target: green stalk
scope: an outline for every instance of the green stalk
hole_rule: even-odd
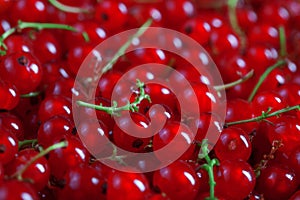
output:
[[[19,181],[23,180],[22,176],[24,172],[28,169],[28,167],[34,163],[35,161],[44,156],[50,152],[56,149],[62,148],[67,146],[69,144],[65,141],[64,141],[57,143],[53,145],[42,151],[35,156],[30,160],[19,170],[11,177],[16,177]]]
[[[279,31],[280,47],[280,53],[281,57],[286,57],[287,55],[287,46],[286,35],[285,30],[283,26],[281,26],[279,27]]]
[[[267,68],[265,72],[260,76],[259,80],[256,84],[249,97],[248,100],[250,102],[252,101],[258,90],[262,84],[263,82],[273,70],[285,64],[286,64],[286,62],[284,58],[286,57],[287,53],[286,36],[285,31],[283,26],[282,26],[280,27],[279,28],[280,49],[280,53],[281,59],[280,59],[273,65]]]
[[[217,91],[225,90],[231,88],[244,82],[251,78],[254,74],[254,70],[252,70],[249,72],[243,77],[233,82],[227,84],[216,86],[214,86],[214,89]]]
[[[219,161],[216,158],[212,159],[210,158],[208,154],[209,152],[208,147],[208,143],[207,139],[205,139],[202,141],[201,148],[201,152],[198,156],[200,159],[204,157],[204,158],[206,162],[205,164],[201,165],[201,168],[207,171],[208,173],[209,178],[210,196],[205,199],[208,200],[217,200],[216,196],[215,198],[215,193],[214,189],[216,185],[216,183],[214,179],[214,176],[213,169],[215,165],[219,165]]]
[[[276,116],[278,117],[280,114],[288,112],[294,110],[300,110],[300,105],[296,105],[296,106],[289,107],[273,112],[268,111],[264,112],[262,112],[262,115],[254,118],[242,120],[233,122],[229,122],[225,124],[226,127],[229,126],[240,124],[254,122],[258,122],[268,118]]]
[[[33,28],[38,30],[47,29],[59,29],[71,31],[77,31],[74,27],[67,25],[63,24],[49,23],[43,23],[31,22],[27,22],[19,21],[17,26],[9,29],[0,36],[0,55],[5,55],[6,53],[7,48],[5,44],[4,45],[4,40],[8,38],[8,37],[16,32],[20,32],[23,29],[29,28]]]
[[[265,72],[261,75],[259,79],[251,93],[248,99],[249,102],[251,102],[255,96],[258,90],[264,81],[273,70],[287,63],[286,62],[286,61],[282,59],[280,60],[279,60],[273,65],[267,68]]]
[[[40,92],[31,92],[31,93],[20,95],[21,98],[27,98],[36,97],[40,95]]]
[[[153,20],[150,18],[143,24],[133,36],[127,41],[121,47],[113,57],[104,67],[102,70],[102,73],[105,73],[110,70],[119,58],[120,57],[125,54],[125,52],[129,47],[134,39],[135,39],[141,36],[147,29],[152,23]]]
[[[53,6],[62,11],[70,13],[88,13],[89,11],[89,9],[80,8],[76,7],[70,6],[63,4],[56,0],[48,0]]]
[[[117,115],[121,112],[119,111],[126,111],[126,110],[134,112],[138,111],[139,105],[144,99],[147,99],[150,103],[151,101],[150,97],[149,95],[145,93],[144,87],[144,83],[138,80],[136,84],[139,89],[139,93],[136,97],[134,102],[133,103],[129,103],[123,106],[119,107],[118,108],[117,102],[113,101],[113,106],[109,107],[100,105],[97,105],[89,103],[82,101],[77,101],[76,103],[80,106],[86,107],[98,110],[103,111],[111,115]]]
[[[240,27],[238,23],[237,14],[236,10],[239,0],[228,0],[227,5],[228,3],[229,20],[231,26],[235,32],[239,37],[241,44],[241,49],[244,50],[246,46],[246,38],[245,34]]]
[[[19,141],[18,144],[20,150],[23,146],[25,146],[31,144],[32,146],[37,143],[37,139],[33,139],[31,140],[27,140]]]

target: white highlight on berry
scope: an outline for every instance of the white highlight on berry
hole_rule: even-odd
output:
[[[196,181],[195,180],[191,174],[187,172],[184,172],[184,176],[189,180],[192,185],[195,185]]]
[[[136,179],[133,180],[135,181],[133,181],[136,186],[138,187],[141,192],[144,192],[146,190],[145,186],[140,180]]]

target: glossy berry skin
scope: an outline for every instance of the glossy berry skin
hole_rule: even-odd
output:
[[[0,186],[0,199],[23,199],[21,200],[25,199],[36,200],[40,199],[38,197],[37,191],[28,183],[15,180],[4,181]]]
[[[13,2],[14,1],[8,0],[1,0],[0,3],[0,14],[4,14],[11,6]]]
[[[8,49],[7,52],[7,54],[18,52],[32,52],[32,41],[25,35],[11,35],[11,36],[7,38],[4,42]]]
[[[218,141],[214,147],[214,151],[216,155],[221,161],[224,160],[242,160],[247,161],[251,155],[252,147],[249,136],[241,129],[232,127],[228,127],[230,128],[223,129]]]
[[[90,166],[86,165],[80,165],[70,169],[65,173],[64,180],[65,183],[63,189],[58,191],[58,199],[72,199],[77,200],[86,199],[95,200],[100,198],[104,198],[103,192],[105,191],[104,188],[104,179],[103,179],[101,174],[94,168]]]
[[[162,192],[166,194],[168,198],[177,200],[182,199],[190,200],[194,199],[197,194],[199,186],[199,182],[196,173],[190,165],[183,161],[175,161],[175,162],[159,170],[154,172],[153,179],[153,183],[154,187],[156,187]]]
[[[38,136],[37,134],[38,143],[44,148],[46,148],[52,145],[57,141],[64,138],[64,136],[71,136],[73,133],[75,127],[73,122],[66,118],[58,115],[51,118],[41,124],[38,130]]]
[[[13,160],[15,156],[18,151],[18,142],[17,138],[13,134],[6,131],[2,129],[0,129],[0,161],[2,164],[6,164]]]
[[[68,68],[70,72],[74,75],[76,75],[80,67],[84,60],[93,49],[92,46],[86,45],[78,45],[69,49],[67,57],[68,64]]]
[[[293,172],[285,167],[282,167],[277,165],[273,165],[267,167],[261,171],[261,175],[259,176],[257,180],[257,184],[255,189],[258,193],[263,194],[266,199],[276,200],[287,199],[296,191],[299,184],[299,180]]]
[[[122,117],[122,116],[116,120],[120,123],[116,123],[113,129],[113,140],[116,145],[121,148],[128,151],[133,152],[144,152],[146,147],[146,146],[150,144],[151,137],[146,137],[146,134],[148,134],[148,132],[147,128],[150,122],[149,119],[147,119],[145,115],[138,113],[132,113],[131,116],[126,116]],[[132,135],[129,134],[132,133],[130,132],[135,133],[139,132],[141,135],[141,137],[136,137]],[[134,122],[136,127],[132,127],[128,121],[132,121]],[[143,135],[143,130],[145,133],[145,135]]]
[[[117,171],[113,171],[108,175],[107,186],[107,192],[106,196],[107,200],[121,200],[125,199],[138,200],[148,198],[146,197],[150,195],[150,187],[148,181],[143,173],[131,173],[130,171],[124,172]]]
[[[19,102],[20,98],[20,95],[18,91],[14,85],[6,81],[0,80],[0,96],[4,98],[1,98],[0,101],[0,109],[7,110],[11,110],[16,107]]]
[[[182,32],[186,34],[195,40],[200,44],[202,45],[206,45],[209,42],[211,30],[211,27],[208,22],[198,18],[193,18],[185,22],[184,26],[183,24]]]
[[[69,119],[72,119],[72,112],[71,103],[68,99],[63,96],[49,96],[41,102],[38,113],[39,119],[42,122],[44,122],[54,116],[60,115],[65,117]]]
[[[266,133],[270,143],[272,143],[274,140],[281,141],[283,145],[282,147],[277,150],[288,154],[295,149],[298,145],[300,141],[299,137],[298,137],[300,130],[299,128],[300,126],[298,117],[286,115],[288,116],[282,116],[274,121],[274,125],[273,126],[269,125],[267,129],[267,133]]]
[[[300,191],[299,190],[293,194],[289,199],[290,200],[299,200],[300,198]]]
[[[181,28],[177,26],[188,19],[194,16],[196,11],[196,10],[195,6],[193,2],[188,0],[180,0],[176,1],[170,0],[165,0],[164,3],[163,7],[165,11],[165,17],[166,25],[176,29],[177,29]],[[176,22],[173,20],[176,19]]]
[[[37,192],[41,190],[47,185],[50,175],[50,170],[47,159],[44,157],[40,157],[42,158],[37,159],[34,163],[30,165],[22,175],[23,179],[31,179],[32,181],[33,186]],[[37,150],[31,149],[24,149],[24,150],[19,151],[15,159],[7,165],[5,170],[8,175],[12,175],[16,173],[24,167],[28,161],[38,154]]]
[[[192,143],[194,137],[195,137],[189,128],[189,127],[182,123],[178,122],[174,122],[170,121],[172,122],[167,123],[158,133],[154,135],[153,140],[153,150],[156,156],[159,160],[166,160],[170,158],[172,158],[176,156],[179,159],[185,160],[192,159],[192,157],[194,153],[195,148],[195,144]],[[164,148],[163,151],[157,151],[161,149]]]
[[[4,80],[8,81],[15,85],[21,94],[26,94],[32,92],[37,88],[41,81],[42,77],[42,69],[40,64],[39,61],[34,58],[30,53],[22,52],[17,52],[15,53],[9,54],[2,59],[1,58],[0,67],[0,77]]]
[[[80,164],[87,164],[89,161],[90,156],[88,152],[81,142],[77,137],[73,136],[65,136],[65,140],[68,144],[68,146],[64,148],[55,149],[54,151],[50,152],[48,161],[51,169],[51,174],[59,180],[63,178],[63,177],[67,171],[67,170]]]
[[[238,98],[236,99],[228,100],[227,103],[226,117],[225,120],[226,122],[230,122],[237,121],[243,119],[248,119],[252,117],[253,108],[251,103],[243,99]],[[252,123],[238,124],[234,126],[242,129],[248,134],[249,134],[254,130],[255,130],[258,125],[258,123],[254,122]],[[243,112],[240,112],[240,110],[243,110]]]
[[[87,21],[78,22],[73,25],[73,27],[78,31],[74,32],[70,33],[71,32],[65,32],[64,37],[64,42],[66,46],[67,47],[71,49],[76,46],[83,46],[87,45],[94,46],[98,45],[101,42],[108,37],[107,31],[103,28],[97,23],[91,20],[85,20]],[[82,35],[83,31],[87,33],[90,41],[86,41]]]
[[[10,19],[12,20],[14,24],[17,24],[18,20],[21,19],[24,21],[28,21],[29,22],[39,20],[37,21],[42,22],[46,20],[46,6],[47,6],[45,2],[40,0],[22,0],[18,1],[13,1],[12,9],[16,12],[15,13],[14,15],[10,15]],[[37,19],[36,16],[39,16]],[[27,11],[30,10],[30,12]]]
[[[95,21],[101,24],[109,30],[113,32],[119,30],[124,27],[128,19],[128,10],[125,4],[121,3],[122,2],[117,2],[105,0],[105,1],[100,2],[96,5],[95,12]],[[118,21],[118,23],[114,22]]]
[[[246,161],[238,160],[233,161],[225,160],[220,163],[220,167],[218,167],[215,178],[216,182],[216,186],[215,188],[216,194],[234,200],[238,200],[246,198],[254,188],[256,179],[254,172],[252,168]]]
[[[274,92],[270,91],[265,91],[267,92],[262,92],[257,94],[253,100],[252,103],[252,107],[256,109],[254,109],[254,115],[256,116],[260,116],[264,110],[265,113],[269,108],[273,112],[284,108],[288,106],[287,105],[286,102],[282,99],[281,99],[279,95]],[[268,118],[268,120],[271,120],[275,118],[273,118]]]
[[[96,157],[104,157],[109,155],[112,153],[105,154],[107,149],[109,149],[105,147],[109,146],[108,141],[110,135],[107,127],[102,121],[94,119],[89,119],[85,120],[82,120],[77,128],[78,135],[80,138],[82,142],[88,149],[90,153]]]
[[[5,130],[11,133],[16,136],[19,141],[25,140],[24,139],[24,128],[23,124],[19,118],[17,116],[10,113],[3,112],[5,113],[0,113],[0,129]]]
[[[62,54],[62,48],[59,43],[58,39],[49,31],[44,30],[34,34],[32,37],[34,38],[32,44],[33,42],[33,52],[37,59],[42,63],[58,61],[61,58]]]

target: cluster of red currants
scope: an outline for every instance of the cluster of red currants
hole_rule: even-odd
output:
[[[300,2],[296,0],[275,1],[265,0],[104,0],[0,0],[0,199],[79,199],[181,200],[217,200],[263,200],[300,200],[300,73],[298,68],[300,51]],[[76,75],[83,61],[97,45],[111,36],[125,30],[149,26],[169,28],[185,34],[201,44],[215,62],[225,84],[212,86],[210,77],[199,73],[188,60],[198,56],[197,49],[191,49],[186,58],[158,48],[138,49],[117,57],[97,84],[96,98],[72,103],[72,95],[78,95],[79,89],[74,86]],[[128,99],[120,99],[125,105],[114,105],[111,98],[115,86],[125,73],[136,67],[148,63],[156,63],[169,66],[174,72],[157,69],[171,85],[182,86],[182,76],[191,83],[189,88],[182,87],[179,98],[168,88],[158,83],[144,84],[138,81],[138,90]],[[115,146],[134,153],[154,152],[168,145],[176,137],[176,147],[168,154],[185,151],[176,161],[154,172],[136,173],[163,161],[164,155],[155,153],[150,159],[137,161],[133,158],[120,155],[115,150]],[[164,127],[151,137],[139,138],[128,134],[115,123],[114,116],[129,110],[131,119],[141,128],[166,119]],[[125,171],[116,169],[103,164],[86,148],[85,143],[99,145],[99,134],[109,139],[114,145],[103,143],[96,149]],[[214,130],[220,137],[210,152],[206,133],[212,123]],[[154,79],[145,71],[129,74],[131,83],[142,78]],[[220,106],[226,106],[226,115],[224,123],[212,109]],[[227,104],[218,101],[218,91],[226,89]],[[166,110],[162,113],[150,108],[159,103]],[[200,115],[194,118],[195,105],[199,105]],[[86,119],[76,126],[74,116]],[[182,114],[180,102],[190,106]],[[126,82],[118,86],[117,90],[121,91],[128,86]],[[96,109],[97,120],[91,118]],[[83,144],[81,135],[86,138]]]

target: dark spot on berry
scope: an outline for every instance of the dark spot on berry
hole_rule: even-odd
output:
[[[74,128],[73,128],[71,133],[73,134],[71,135],[76,135],[77,134],[77,130],[75,126]]]
[[[1,146],[0,144],[0,153],[5,153],[6,149],[6,146],[2,144]]]
[[[28,63],[28,59],[24,56],[22,56],[17,59],[17,60],[19,64],[24,66]]]
[[[102,188],[102,194],[106,194],[107,192],[107,183],[105,183],[107,182],[103,183]]]
[[[132,147],[136,148],[140,148],[143,144],[143,141],[141,139],[137,139],[132,143]]]
[[[108,21],[109,17],[106,13],[102,13],[101,16],[101,17],[104,21]]]
[[[186,34],[191,34],[192,32],[192,27],[190,26],[188,26],[184,29]]]

